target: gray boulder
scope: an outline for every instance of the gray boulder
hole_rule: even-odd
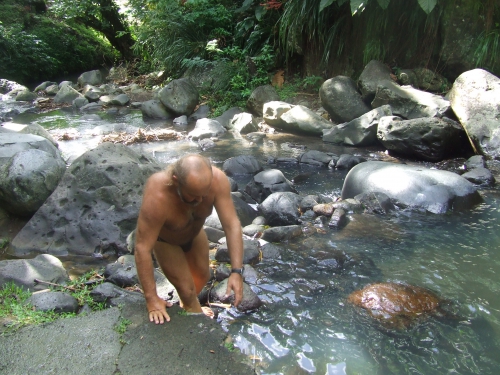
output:
[[[61,261],[57,258],[48,254],[41,254],[32,259],[17,259],[0,261],[0,286],[4,285],[9,282],[12,282],[16,285],[28,290],[33,291],[48,289],[46,284],[35,283],[35,279],[47,282],[59,284],[64,284],[69,281],[69,276]]]
[[[279,169],[268,169],[253,176],[252,180],[245,186],[245,192],[251,196],[256,201],[260,203],[264,201],[267,197],[273,193],[280,192],[290,192],[297,193],[293,185],[284,175]]]
[[[287,226],[278,226],[270,228],[264,230],[262,234],[261,239],[265,241],[277,243],[284,241],[287,241],[294,238],[298,237],[302,235],[302,229],[300,225],[289,225]]]
[[[105,95],[100,97],[99,100],[101,104],[107,105],[111,105],[124,106],[128,104],[130,100],[130,99],[127,94],[120,94],[116,95]]]
[[[73,100],[79,97],[85,97],[77,91],[68,84],[61,86],[54,98],[54,103],[63,103],[72,104]]]
[[[258,117],[262,117],[264,104],[273,101],[279,101],[279,96],[276,91],[274,87],[270,85],[264,85],[256,88],[251,94],[247,102],[247,109],[254,115]]]
[[[140,108],[143,115],[144,116],[154,119],[169,119],[174,117],[174,115],[168,111],[164,105],[158,100],[150,100],[142,103]]]
[[[246,133],[256,132],[259,130],[257,121],[252,114],[248,113],[241,113],[236,115],[235,115],[231,121],[230,129],[232,129],[242,134],[248,134]]]
[[[0,133],[0,140],[1,149],[0,154],[0,202],[4,209],[17,216],[28,216],[35,213],[56,188],[66,169],[66,165],[59,152],[47,139],[32,134],[18,134]]]
[[[474,155],[468,159],[465,164],[467,170],[470,170],[474,168],[485,168],[486,166],[485,159],[483,155]]]
[[[101,256],[108,251],[117,256],[127,252],[126,236],[135,228],[139,209],[142,199],[143,187],[148,177],[155,172],[161,170],[160,166],[146,157],[121,144],[104,143],[87,152],[75,160],[65,173],[57,188],[14,239],[10,245],[14,254],[23,255],[33,251],[47,253],[65,255],[71,254]]]
[[[33,91],[37,93],[40,91],[42,91],[46,90],[46,88],[52,85],[57,85],[57,83],[56,82],[46,81],[38,85]]]
[[[366,161],[366,159],[360,156],[348,154],[342,154],[338,159],[336,162],[335,167],[336,169],[345,170],[349,170],[353,168],[355,166],[361,163]]]
[[[23,125],[22,127],[18,132],[18,133],[23,134],[31,134],[39,136],[44,138],[51,142],[55,147],[59,147],[57,142],[47,130],[40,125],[35,123],[31,123],[33,124]]]
[[[344,76],[338,76],[325,81],[322,85],[319,91],[319,95],[323,106],[329,114],[331,119],[338,123],[348,122],[363,115],[372,109],[363,101],[361,96],[357,90],[355,82],[351,78]]]
[[[241,109],[237,107],[232,107],[226,111],[221,115],[213,119],[219,122],[224,128],[229,129],[230,129],[231,126],[231,122],[235,115],[242,113]]]
[[[268,224],[272,226],[282,226],[299,224],[300,214],[299,207],[301,198],[298,194],[291,192],[276,192],[268,196],[258,207],[258,209],[265,218]]]
[[[260,256],[260,246],[258,240],[248,240],[244,239],[243,242],[244,251],[243,258],[243,264],[255,264],[259,262]],[[215,259],[219,262],[226,263],[230,263],[230,258],[227,243],[220,245],[215,255]]]
[[[377,192],[383,193],[403,207],[418,209],[440,214],[453,210],[468,209],[482,200],[473,184],[457,174],[447,171],[430,169],[423,167],[376,161],[369,161],[355,166],[346,176],[342,191],[342,199],[352,198],[362,193]]]
[[[430,161],[440,161],[447,157],[457,153],[460,149],[466,136],[462,127],[456,122],[447,118],[421,118],[410,120],[402,120],[401,118],[393,116],[388,116],[381,119],[378,126],[377,137],[384,147],[391,151],[399,154],[418,158],[418,159]]]
[[[227,130],[217,121],[212,119],[204,118],[196,121],[195,127],[192,131],[188,133],[188,137],[195,141],[198,141],[202,139],[214,137],[218,137],[224,134]]]
[[[255,210],[239,197],[238,197],[237,193],[231,193],[231,195],[236,212],[242,226],[250,225],[257,216],[257,211]],[[221,224],[216,210],[214,209],[209,217],[208,216],[205,222],[205,226],[221,230],[223,229]]]
[[[437,95],[416,89],[410,86],[400,86],[393,82],[385,81],[384,84],[379,86],[374,99],[371,104],[375,108],[385,105],[390,105],[393,113],[406,119],[414,119],[424,117],[442,117],[450,110],[450,102],[442,97]]]
[[[94,70],[86,72],[85,72],[80,75],[77,80],[78,83],[80,87],[83,87],[88,84],[89,85],[98,85],[102,84],[103,80],[102,73],[98,70]]]
[[[482,186],[493,186],[495,183],[495,179],[491,171],[486,168],[481,167],[477,167],[467,171],[466,173],[462,174],[462,177],[466,179],[474,184]]]
[[[254,310],[258,308],[262,305],[262,302],[256,293],[252,290],[248,284],[243,283],[243,297],[241,302],[238,306],[237,309],[241,311],[249,311]],[[227,285],[228,279],[225,279],[214,287],[210,292],[210,301],[219,301],[225,303],[234,303],[234,293],[232,290],[229,297],[225,298],[226,293],[227,289]]]
[[[321,167],[327,167],[332,160],[333,156],[329,154],[320,151],[314,150],[310,150],[300,155],[299,160],[300,163],[305,164]],[[294,182],[298,181],[297,177],[295,177]]]
[[[455,81],[449,95],[452,108],[461,123],[465,129],[470,140],[476,152],[494,158],[500,158],[500,108],[499,104],[500,90],[500,79],[487,71],[480,69],[475,69],[461,74]]]
[[[159,92],[159,98],[162,103],[167,109],[168,111],[173,113],[177,116],[184,115],[190,116],[199,102],[199,94],[197,88],[193,85],[189,79],[181,78],[182,79],[173,80]]]
[[[432,70],[425,68],[416,68],[414,69],[407,69],[401,70],[398,74],[398,78],[400,82],[404,85],[410,85],[416,88],[421,89],[426,91],[437,92],[441,92],[447,89],[447,80],[442,76],[438,73]]]
[[[67,293],[63,292],[59,292],[47,291],[48,292],[37,293],[32,295],[26,300],[26,304],[31,305],[37,311],[53,311],[56,313],[75,313],[79,310],[79,305],[77,299]]]
[[[249,155],[240,155],[227,159],[223,164],[222,169],[228,176],[243,175],[253,175],[263,170],[263,168],[259,161],[253,156]]]
[[[372,145],[377,143],[377,128],[381,117],[392,115],[391,107],[387,105],[384,105],[369,112],[349,122],[335,126],[329,129],[323,131],[323,142],[342,144],[361,147]]]
[[[294,106],[288,103],[279,101],[272,101],[264,104],[263,109],[263,118],[265,122],[271,126],[280,128],[284,125],[281,119],[282,115],[289,111],[292,107]]]
[[[287,132],[294,133],[316,135],[321,135],[325,129],[330,129],[333,125],[333,124],[306,107],[299,105],[297,105],[281,115],[280,122],[276,126]]]
[[[367,103],[371,103],[373,100],[377,91],[379,85],[387,85],[387,82],[392,82],[391,75],[391,69],[381,61],[371,60],[365,67],[358,80],[357,85],[362,94],[363,100]]]
[[[28,90],[25,90],[18,93],[15,98],[16,101],[30,102],[38,98],[38,95],[35,93]]]
[[[56,96],[59,91],[60,90],[59,85],[56,84],[48,86],[45,90],[45,93],[49,96]]]

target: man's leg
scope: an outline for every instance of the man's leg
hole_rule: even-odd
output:
[[[191,249],[185,253],[188,265],[195,284],[196,292],[197,296],[199,294],[210,278],[209,259],[209,250],[208,239],[204,230],[202,229],[197,236],[193,240]]]

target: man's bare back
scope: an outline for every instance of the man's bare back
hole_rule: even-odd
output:
[[[241,227],[231,198],[228,179],[222,171],[210,165],[208,160],[198,155],[188,155],[177,162],[174,167],[155,174],[149,178],[144,191],[143,201],[138,220],[136,242],[136,261],[139,278],[143,288],[151,321],[162,323],[169,318],[165,308],[168,304],[159,298],[156,293],[151,256],[153,251],[164,273],[177,289],[182,305],[188,312],[197,313],[214,314],[200,307],[197,295],[209,279],[208,264],[208,241],[202,228],[205,221],[215,207],[226,235],[233,268],[242,268],[242,242]],[[232,289],[235,294],[235,306],[242,299],[242,276],[231,274],[228,284],[228,294]]]

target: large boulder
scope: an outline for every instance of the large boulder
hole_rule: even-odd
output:
[[[325,129],[330,129],[333,125],[333,124],[306,107],[301,105],[297,105],[292,108],[281,115],[280,122],[275,124],[275,126],[280,128],[286,132],[313,135],[321,135]]]
[[[445,213],[451,210],[467,209],[482,201],[474,185],[462,177],[452,172],[425,168],[420,166],[415,166],[376,161],[370,161],[359,164],[350,170],[345,179],[341,194],[342,199],[352,198],[363,193],[377,192],[386,194],[389,198],[394,199],[400,205],[404,207],[413,208],[439,214]]]
[[[384,105],[369,112],[349,122],[335,126],[332,128],[323,131],[323,142],[343,144],[353,146],[359,146],[359,147],[372,145],[377,142],[377,128],[381,117],[392,115],[391,107],[387,105]]]
[[[66,169],[66,165],[59,152],[51,142],[39,136],[28,134],[18,134],[0,133],[0,203],[4,209],[17,216],[29,216],[35,213],[56,188]]]
[[[231,126],[231,122],[235,115],[242,113],[241,109],[237,107],[232,107],[224,112],[223,114],[213,119],[219,122],[224,128],[229,129],[230,129]]]
[[[84,98],[85,97],[67,83],[66,85],[62,85],[57,93],[53,99],[54,103],[61,103],[72,104],[73,100],[80,97]]]
[[[267,223],[272,226],[283,226],[299,224],[300,212],[299,208],[301,200],[301,198],[298,194],[291,192],[275,192],[268,196],[258,207],[259,210],[265,218]]]
[[[239,220],[242,226],[250,225],[257,216],[258,212],[236,194],[232,193],[231,195],[234,206]],[[213,229],[222,230],[223,228],[219,218],[216,210],[214,209],[209,217],[208,216],[205,222],[205,226]],[[217,233],[211,232],[215,235]]]
[[[246,185],[245,190],[253,199],[259,203],[261,202],[274,192],[292,192],[297,193],[293,185],[284,175],[280,170],[274,169],[268,169],[253,176],[252,180]]]
[[[445,118],[421,118],[410,120],[404,120],[395,116],[382,117],[378,125],[377,137],[384,147],[391,151],[399,154],[418,158],[418,159],[430,161],[440,161],[447,157],[458,153],[464,143],[463,140],[466,139],[466,135],[461,125],[451,119]]]
[[[227,130],[217,121],[212,119],[204,118],[196,121],[195,127],[192,131],[188,133],[188,137],[195,141],[198,141],[207,138],[218,137],[224,134]]]
[[[419,90],[409,86],[400,86],[393,82],[385,81],[385,85],[379,85],[374,99],[372,102],[372,107],[375,108],[385,105],[390,105],[393,113],[406,119],[413,119],[423,117],[443,117],[449,111],[450,107],[449,101],[438,95]]]
[[[11,249],[15,255],[20,256],[32,252],[38,252],[63,255],[71,254],[101,256],[107,252],[118,255],[127,252],[126,237],[135,228],[142,197],[143,187],[148,177],[155,172],[161,170],[160,166],[146,157],[121,144],[104,143],[87,152],[75,160],[65,173],[57,188],[14,239],[11,244]]]
[[[475,69],[461,74],[455,81],[449,95],[452,108],[461,123],[464,127],[473,146],[476,152],[496,159],[500,158],[500,107],[499,103],[500,91],[500,79],[487,71],[480,69]]]
[[[254,156],[248,155],[239,155],[239,156],[228,158],[223,164],[222,168],[225,173],[229,176],[242,175],[254,175],[262,170],[263,168],[261,164]]]
[[[247,101],[247,109],[253,114],[258,117],[263,117],[263,107],[265,103],[273,101],[279,101],[279,96],[276,91],[274,87],[270,85],[264,85],[256,88],[252,93]]]
[[[57,258],[48,254],[41,254],[32,259],[16,259],[0,261],[0,287],[11,281],[16,285],[32,291],[47,289],[47,285],[42,283],[35,282],[35,279],[41,281],[59,284],[63,284],[69,281],[69,276],[61,261]]]
[[[247,134],[253,132],[255,132],[259,130],[257,121],[252,114],[248,113],[239,113],[234,116],[230,123],[230,129],[238,132],[242,134]]]
[[[289,111],[292,107],[294,106],[288,103],[279,101],[270,101],[272,102],[265,103],[263,109],[263,118],[265,122],[271,126],[280,128],[283,127],[283,122],[281,119],[282,115]]]
[[[85,72],[80,75],[77,80],[79,87],[83,87],[88,84],[89,85],[96,85],[94,86],[101,85],[103,82],[103,78],[102,73],[98,70],[93,70],[91,71]]]
[[[362,99],[361,95],[357,90],[355,82],[351,78],[343,76],[338,76],[325,81],[322,85],[319,91],[319,95],[323,106],[329,114],[331,119],[338,123],[348,122],[370,111],[371,109]]]
[[[199,102],[199,93],[196,87],[192,84],[190,80],[185,78],[172,81],[159,92],[159,99],[169,112],[171,112],[178,116],[183,115],[191,115]]]
[[[319,151],[315,150],[309,150],[302,154],[298,159],[300,164],[306,164],[314,166],[323,167],[327,167],[330,163],[336,156],[332,154]],[[297,182],[297,178],[295,177],[293,182]]]
[[[164,105],[158,100],[150,100],[142,103],[140,108],[143,115],[144,116],[154,119],[169,119],[174,117],[174,115],[168,111]]]
[[[386,65],[382,62],[377,60],[371,60],[365,67],[358,80],[357,85],[360,91],[365,102],[370,103],[373,101],[379,85],[385,86],[387,83],[392,81],[391,76],[391,69]]]

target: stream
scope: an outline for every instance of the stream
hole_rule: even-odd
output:
[[[256,368],[263,374],[462,374],[496,374],[500,373],[500,236],[500,189],[480,189],[484,202],[469,211],[441,215],[401,211],[389,215],[349,214],[349,224],[341,230],[325,228],[286,243],[277,244],[281,249],[281,258],[276,260],[265,259],[255,266],[259,276],[252,288],[265,303],[257,312],[241,313],[234,309],[220,312],[218,318],[222,326],[231,336],[236,347],[251,358]],[[405,330],[388,329],[380,326],[346,302],[346,298],[352,292],[370,283],[382,281],[402,282],[428,288],[446,301],[446,314],[426,319]],[[37,123],[53,134],[63,131],[78,132],[79,139],[59,142],[59,147],[65,160],[69,163],[86,151],[98,145],[101,135],[114,131],[134,132],[139,128],[169,127],[188,132],[195,124],[180,129],[165,121],[145,121],[139,111],[128,111],[118,115],[99,113],[101,120],[87,119],[69,109],[62,109],[43,114],[22,113],[11,121],[20,124]],[[371,160],[384,160],[388,157],[382,148],[373,147],[360,149],[324,144],[320,138],[285,134],[269,134],[262,142],[253,143],[229,133],[216,143],[216,147],[203,152],[220,168],[227,158],[242,154],[253,155],[267,168],[277,168],[266,164],[268,157],[293,157],[310,150],[361,155]],[[278,164],[279,168],[289,180],[299,174],[307,173],[309,178],[295,186],[300,195],[318,194],[330,197],[339,197],[346,172],[288,164]],[[188,140],[131,145],[133,149],[147,154],[163,165],[188,152],[200,152],[198,145]],[[104,266],[101,260],[67,257],[64,261],[70,272],[78,273],[97,265]],[[488,166],[499,180],[500,162],[489,162]],[[235,177],[241,190],[250,181],[250,177]],[[350,259],[344,267],[335,267],[340,259]]]

